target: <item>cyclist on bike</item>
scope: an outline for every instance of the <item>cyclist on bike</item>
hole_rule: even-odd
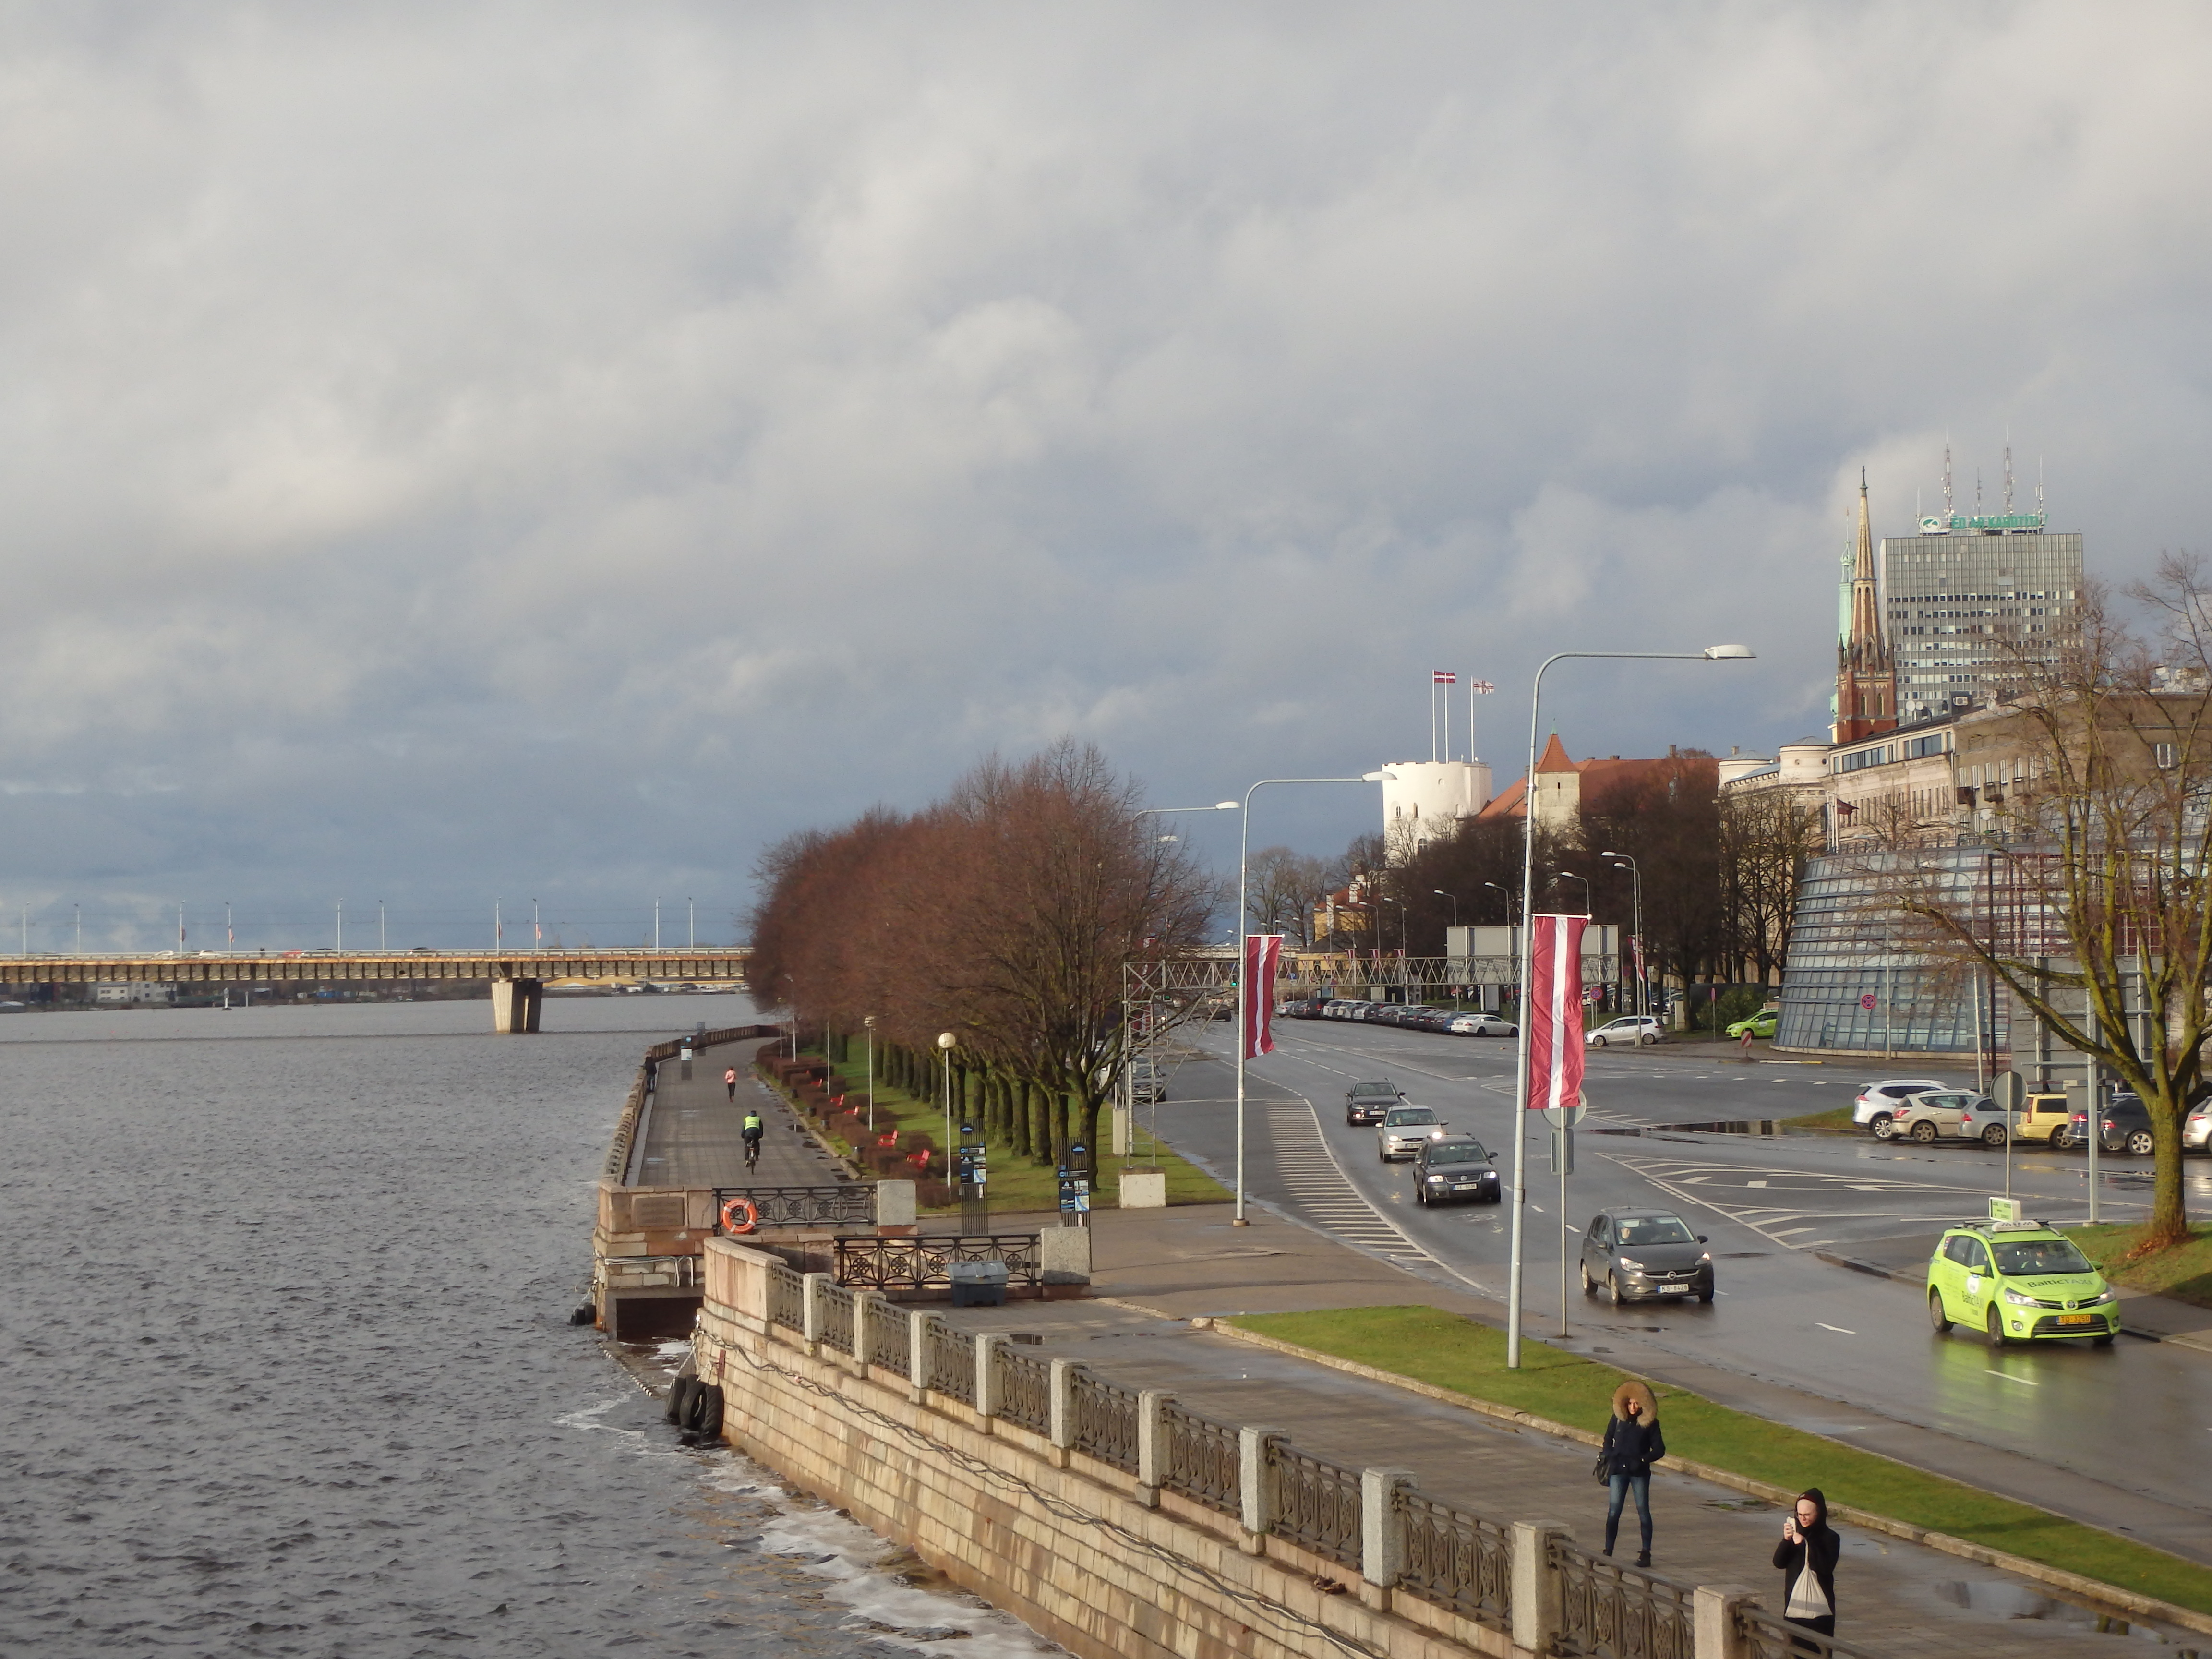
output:
[[[757,1166],[764,1133],[764,1122],[757,1109],[750,1109],[744,1119],[741,1132],[744,1150],[744,1159],[748,1170]]]

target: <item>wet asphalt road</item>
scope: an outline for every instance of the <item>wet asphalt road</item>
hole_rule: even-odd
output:
[[[1661,1125],[1775,1119],[1845,1105],[1872,1077],[1957,1074],[1905,1066],[1744,1064],[1672,1045],[1589,1054],[1587,1127],[1567,1186],[1568,1346],[1621,1359],[1665,1357],[1857,1407],[1823,1429],[1973,1479],[1976,1446],[1991,1449],[1990,1485],[2204,1555],[2212,1509],[2200,1472],[2212,1459],[2212,1354],[2124,1337],[2107,1351],[2069,1342],[1992,1352],[1979,1335],[1933,1334],[1917,1288],[1831,1266],[1814,1251],[1850,1252],[1853,1242],[1933,1235],[1950,1220],[1985,1215],[1987,1197],[2004,1192],[2005,1158],[1979,1147],[1879,1143],[1871,1138],[1686,1133]],[[1385,1077],[1490,1148],[1510,1184],[1514,1045],[1359,1024],[1279,1021],[1277,1052],[1249,1068],[1247,1190],[1360,1248],[1504,1299],[1509,1258],[1508,1206],[1426,1209],[1413,1201],[1410,1165],[1380,1163],[1374,1129],[1344,1123],[1342,1092],[1355,1078]],[[1571,1283],[1583,1224],[1595,1211],[1617,1203],[1669,1206],[1712,1241],[1720,1296],[1715,1304],[1604,1305]],[[1224,1027],[1194,1034],[1217,1058],[1188,1061],[1175,1074],[1158,1117],[1163,1137],[1225,1174],[1234,1163],[1233,1082]],[[1556,1340],[1561,1309],[1561,1207],[1541,1121],[1529,1126],[1525,1291],[1528,1334]],[[2061,1224],[2087,1217],[2086,1158],[2020,1148],[2012,1154],[2011,1188],[2037,1217]],[[2140,1216],[2148,1201],[2148,1160],[2102,1159],[2100,1206],[2107,1219]],[[1936,1431],[1956,1444],[1956,1456],[1882,1444],[1885,1422]],[[2212,1159],[2190,1165],[2191,1205],[2212,1208]]]

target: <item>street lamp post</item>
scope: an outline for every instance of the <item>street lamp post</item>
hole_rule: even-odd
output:
[[[952,1165],[954,1146],[950,1079],[950,1055],[957,1043],[957,1036],[951,1031],[940,1032],[937,1041],[942,1057],[942,1098],[945,1127],[945,1154],[948,1170]]]
[[[1562,870],[1555,873],[1554,881],[1570,879],[1580,882],[1585,886],[1585,915],[1592,915],[1592,886],[1589,879],[1571,872]]]
[[[1452,925],[1455,929],[1459,925],[1456,895],[1443,890],[1431,890],[1432,895],[1447,897],[1452,907]]]
[[[872,1045],[873,1031],[877,1022],[874,1015],[866,1015],[863,1020],[866,1042],[866,1085],[868,1099],[867,1128],[872,1137],[873,1133],[873,1084]]]
[[[1240,830],[1236,969],[1237,979],[1235,1169],[1235,1209],[1232,1225],[1249,1225],[1246,1214],[1245,1143],[1246,1054],[1249,1046],[1247,990],[1243,980],[1247,946],[1249,833],[1252,795],[1261,787],[1383,781],[1395,775],[1382,770],[1350,777],[1258,780],[1244,792]]]
[[[1528,1017],[1531,973],[1530,934],[1523,925],[1519,977],[1522,989],[1522,1017],[1518,1021],[1513,1207],[1510,1222],[1507,1362],[1510,1368],[1519,1368],[1523,1271],[1523,1231],[1527,1199],[1527,1127],[1524,1115],[1528,1105],[1531,1025]],[[1713,646],[1698,653],[1608,652],[1569,652],[1555,653],[1540,666],[1533,681],[1527,770],[1523,776],[1524,847],[1522,912],[1525,922],[1533,907],[1534,813],[1534,775],[1536,763],[1541,684],[1544,676],[1555,663],[1570,659],[1682,660],[1726,660],[1750,659],[1754,653],[1741,644]]]
[[[1492,882],[1486,882],[1482,884],[1490,890],[1498,891],[1504,897],[1508,915],[1508,927],[1515,924],[1515,907],[1517,896],[1501,884]]]
[[[1642,939],[1640,866],[1632,856],[1609,851],[1601,853],[1601,859],[1616,867],[1626,866],[1632,877],[1632,949],[1640,952]],[[1640,1019],[1648,1012],[1648,990],[1639,958],[1636,977],[1637,996],[1637,1014]]]

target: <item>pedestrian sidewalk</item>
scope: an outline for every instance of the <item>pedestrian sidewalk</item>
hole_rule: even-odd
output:
[[[825,1186],[849,1179],[836,1160],[808,1133],[782,1099],[752,1072],[753,1059],[769,1039],[752,1039],[700,1050],[688,1065],[672,1058],[659,1065],[650,1116],[645,1125],[638,1185],[652,1187]],[[741,1127],[746,1111],[758,1109],[766,1127],[758,1169],[749,1174],[744,1168]],[[734,1101],[728,1096],[722,1073],[733,1066],[738,1073]]]
[[[2177,1299],[2119,1286],[2124,1334],[2166,1342],[2212,1354],[2212,1311]],[[1925,1285],[1928,1263],[1942,1236],[1936,1231],[1866,1242],[1814,1252],[1823,1261],[1856,1271],[1917,1285]]]

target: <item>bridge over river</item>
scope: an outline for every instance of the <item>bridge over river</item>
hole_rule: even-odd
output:
[[[744,983],[750,946],[677,949],[567,948],[485,951],[300,950],[273,952],[238,951],[123,954],[75,953],[21,956],[1,960],[0,977],[15,984],[171,983],[182,987],[440,980],[489,981],[495,1031],[520,1033],[538,1031],[544,986],[550,980],[651,981],[702,983]]]

